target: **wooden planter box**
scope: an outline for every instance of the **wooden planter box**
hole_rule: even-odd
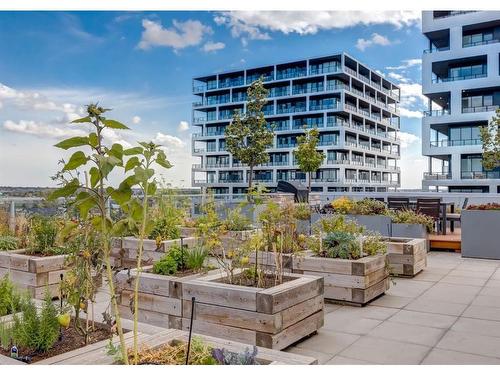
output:
[[[463,210],[461,216],[461,252],[463,257],[481,258],[488,259],[500,259],[500,247],[498,239],[498,231],[500,227],[500,210]]]
[[[132,268],[136,266],[139,243],[139,239],[132,237],[125,237],[121,238],[116,238],[112,239],[111,248],[112,265],[117,268]],[[174,245],[180,245],[182,240],[178,239],[162,241],[159,247],[157,245],[155,240],[145,239],[143,245],[143,253],[142,262],[143,266],[151,265],[158,260]],[[197,242],[197,238],[191,237],[183,238],[182,243],[190,247],[194,246]]]
[[[324,295],[325,299],[337,302],[348,302],[358,306],[363,305],[377,297],[383,294],[389,289],[390,283],[386,266],[386,254],[365,257],[357,260],[352,260],[317,257],[310,252],[302,257],[295,257],[293,263],[294,272],[324,277]]]
[[[25,249],[9,251],[0,251],[0,278],[8,274],[10,279],[16,286],[22,290],[26,290],[32,298],[42,299],[47,286],[50,293],[53,298],[60,296],[60,275],[66,273],[67,267],[66,261],[67,255],[44,256],[46,257],[25,254]]]
[[[152,273],[153,265],[144,267],[140,277],[139,292],[139,321],[145,323],[156,326],[167,328],[176,328],[181,329],[182,325],[181,321],[182,315],[182,286],[183,282],[195,279],[205,274],[200,273],[182,277],[160,275]],[[122,270],[116,276],[117,287],[120,292],[118,300],[120,313],[123,318],[133,320],[133,314],[130,307],[130,302],[133,297],[135,279],[137,272],[135,268],[130,270]]]
[[[195,237],[196,235],[197,228],[193,227],[180,227],[181,235],[183,237]]]
[[[399,238],[390,237],[386,239],[387,247],[387,257],[389,264],[391,274],[397,276],[408,276],[413,277],[427,266],[427,248],[425,239]]]
[[[258,265],[268,270],[274,271],[276,267],[276,257],[274,252],[263,251],[259,251],[257,256],[258,260]],[[292,273],[293,271],[293,256],[290,254],[282,254],[282,263],[284,271]],[[249,255],[250,264],[255,265],[256,261],[256,256],[254,251]]]
[[[111,365],[116,364],[116,360],[111,356],[106,353],[109,340],[104,340],[66,353],[43,360],[35,363],[35,365]],[[258,347],[257,360],[261,365],[313,365],[318,363],[317,359],[292,353],[288,353],[270,349]],[[172,329],[164,329],[152,335],[143,333],[139,333],[138,339],[139,347],[146,345],[148,348],[156,348],[162,345],[167,344],[175,340],[187,341],[188,337],[188,332]],[[207,344],[215,348],[224,348],[229,351],[239,353],[244,352],[248,345],[236,342],[203,335],[193,332],[195,337],[199,337]],[[0,364],[25,364],[16,360],[4,356],[0,356]],[[133,336],[131,331],[125,334],[127,348],[131,347],[133,342]],[[113,343],[119,344],[118,338],[114,336]]]
[[[196,301],[193,326],[194,332],[254,345],[280,350],[313,333],[323,326],[323,278],[315,276],[307,275],[285,274],[285,277],[292,279],[278,286],[267,289],[233,285],[220,282],[223,277],[220,273],[216,275],[208,275],[182,283],[183,314],[182,325],[182,330],[189,330],[191,311],[191,298],[195,297]]]

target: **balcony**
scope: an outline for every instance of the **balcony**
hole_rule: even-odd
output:
[[[496,111],[499,107],[499,105],[487,105],[487,106],[467,107],[463,107],[462,109],[462,113],[467,113],[486,112],[492,112]]]
[[[435,117],[439,116],[450,115],[451,113],[449,109],[443,109],[439,110],[435,110],[423,111],[423,113],[424,117]]]
[[[422,52],[425,54],[437,52],[446,51],[450,50],[450,46],[446,46],[442,47],[434,47],[427,49],[426,49]]]
[[[219,88],[225,88],[244,85],[244,78],[242,77],[238,77],[240,78],[234,78],[219,80]]]
[[[277,148],[293,148],[297,147],[297,143],[278,143]]]
[[[337,109],[339,107],[338,106],[337,102],[330,102],[326,103],[314,103],[310,104],[309,109],[310,111],[327,110]]]
[[[427,172],[424,172],[424,180],[447,180],[451,179],[451,173],[445,172],[435,172],[431,173]]]
[[[311,65],[309,69],[309,73],[310,75],[314,75],[330,73],[335,73],[340,72],[341,68],[340,64],[336,63],[328,63],[330,64],[315,65]]]
[[[208,163],[206,164],[206,168],[226,168],[230,167],[229,161],[225,163]]]
[[[490,171],[472,172],[462,171],[461,174],[461,178],[464,179],[500,179],[500,171]]]
[[[305,105],[295,106],[278,106],[276,114],[282,114],[300,112],[306,112],[306,107]]]
[[[482,143],[481,139],[468,139],[464,140],[451,140],[431,141],[429,146],[434,147],[446,147],[463,146],[467,146],[482,145]]]
[[[327,159],[327,164],[332,165],[348,165],[350,164],[350,160],[346,159]]]
[[[279,80],[284,79],[288,79],[302,77],[307,75],[307,71],[306,68],[289,68],[291,69],[280,70],[282,71],[277,71],[276,75],[276,79]]]

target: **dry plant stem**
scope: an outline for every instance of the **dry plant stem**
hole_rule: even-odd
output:
[[[138,297],[139,293],[140,277],[142,270],[142,262],[143,246],[146,227],[147,212],[148,204],[148,195],[147,193],[149,185],[146,180],[144,188],[143,209],[143,215],[141,223],[139,246],[137,258],[137,269],[134,288],[134,311],[133,334],[133,346],[134,364],[137,364],[138,360],[138,314],[139,316],[138,307]]]

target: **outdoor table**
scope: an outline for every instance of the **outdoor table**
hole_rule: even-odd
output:
[[[443,235],[446,235],[447,211],[448,205],[450,208],[450,213],[454,213],[455,211],[455,203],[453,202],[440,202],[440,204],[441,218],[444,224],[442,226],[442,231],[441,231]],[[417,201],[415,200],[410,200],[410,207],[414,210],[416,210]]]

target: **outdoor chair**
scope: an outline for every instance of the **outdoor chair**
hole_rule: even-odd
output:
[[[456,222],[461,222],[461,212],[459,213],[447,213],[447,221],[450,221],[450,231],[453,232],[454,232],[455,221]],[[466,209],[468,204],[468,198],[465,198],[461,209],[462,211]]]
[[[416,206],[416,213],[424,214],[434,219],[435,225],[436,223],[439,231],[441,231],[443,225],[447,224],[442,222],[441,211],[441,198],[418,198]]]
[[[409,208],[409,198],[389,197],[387,199],[388,207],[389,209],[394,210],[404,210]]]

